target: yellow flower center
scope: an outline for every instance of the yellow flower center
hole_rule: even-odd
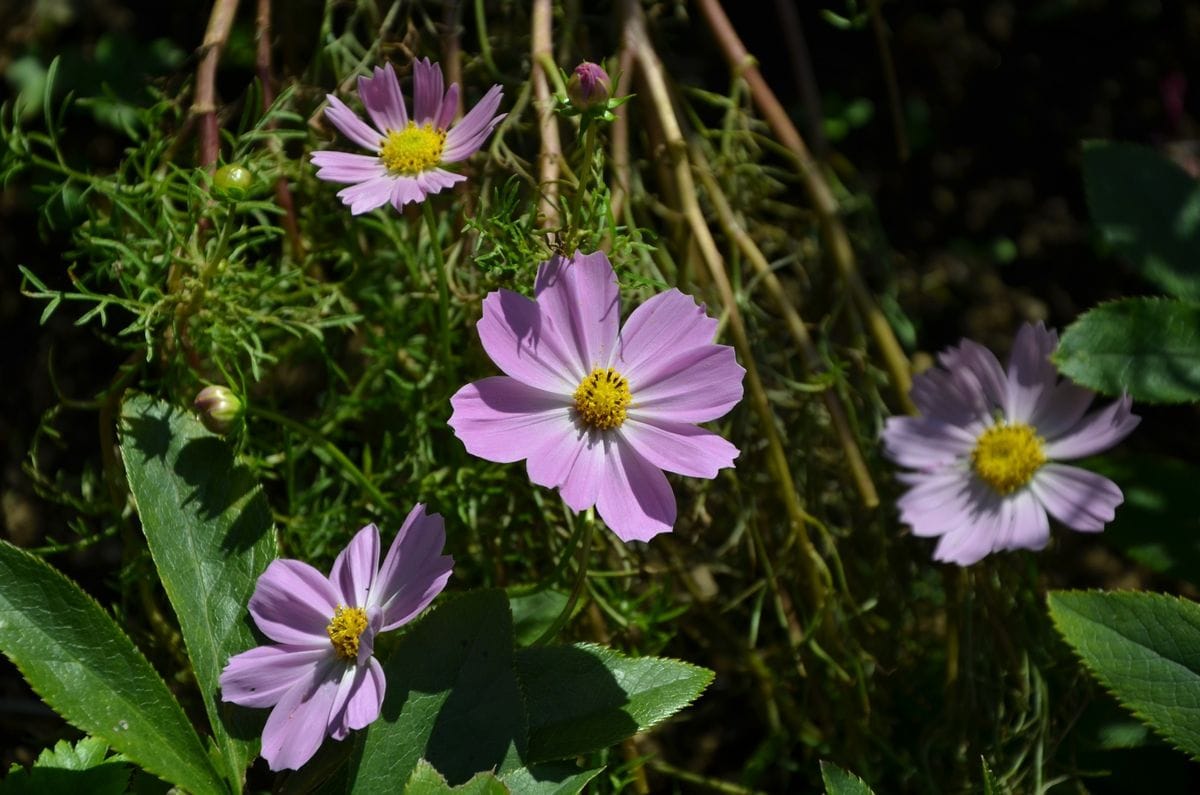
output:
[[[395,174],[412,175],[433,169],[440,163],[446,136],[445,131],[437,130],[429,123],[419,127],[415,122],[410,122],[405,129],[397,131],[389,131],[387,138],[383,139],[379,156],[389,171]]]
[[[357,661],[360,637],[368,624],[366,612],[362,608],[339,606],[326,629],[337,656],[348,661]]]
[[[1006,495],[1026,485],[1045,462],[1044,441],[1031,426],[1022,423],[993,425],[980,435],[971,454],[972,465],[977,475],[1001,495]]]
[[[619,427],[626,419],[626,410],[632,399],[628,381],[612,368],[602,369],[596,368],[582,381],[574,394],[575,408],[579,417],[587,427],[603,430]]]

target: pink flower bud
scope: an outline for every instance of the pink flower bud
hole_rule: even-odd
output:
[[[567,93],[571,102],[578,110],[585,111],[606,103],[609,98],[611,89],[610,78],[603,68],[596,64],[585,61],[577,66],[567,84]]]
[[[234,428],[241,419],[244,408],[242,403],[233,391],[224,386],[210,385],[199,392],[193,404],[203,425],[210,431],[223,436]]]

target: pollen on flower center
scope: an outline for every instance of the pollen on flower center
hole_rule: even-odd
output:
[[[436,129],[429,123],[419,127],[415,122],[410,122],[405,129],[389,131],[387,137],[382,141],[379,157],[391,173],[412,175],[436,168],[440,162],[447,132]]]
[[[337,656],[347,661],[356,661],[358,656],[359,640],[362,633],[369,623],[364,608],[339,606],[326,629]]]
[[[579,417],[588,427],[600,430],[607,430],[618,427],[625,421],[627,408],[631,402],[632,397],[627,380],[612,368],[603,369],[597,368],[582,380],[574,394],[575,408]]]
[[[980,435],[971,454],[972,466],[977,475],[1000,494],[1006,495],[1026,485],[1045,462],[1044,441],[1031,426],[1022,423],[993,425]]]

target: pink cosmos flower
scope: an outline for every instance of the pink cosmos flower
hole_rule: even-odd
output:
[[[493,85],[480,101],[456,124],[451,124],[457,109],[460,87],[453,83],[443,95],[443,76],[440,66],[425,59],[413,63],[414,83],[413,115],[410,120],[392,64],[374,68],[374,76],[358,78],[359,95],[374,126],[368,125],[333,94],[327,95],[326,117],[346,136],[374,154],[364,155],[332,151],[314,151],[311,161],[319,167],[318,178],[350,185],[337,194],[356,216],[389,203],[399,210],[466,179],[441,167],[446,164],[460,162],[476,152],[505,114],[495,115],[503,95],[501,85]]]
[[[576,512],[595,505],[602,519],[623,540],[646,540],[673,527],[677,503],[662,470],[712,479],[722,467],[731,467],[739,450],[720,436],[695,425],[724,415],[741,399],[743,371],[730,347],[714,344],[717,325],[693,299],[674,289],[657,295],[636,309],[618,332],[620,306],[616,276],[604,253],[580,254],[568,259],[557,256],[539,266],[533,300],[505,289],[488,295],[477,327],[485,351],[505,374],[463,386],[452,398],[453,414],[449,422],[470,453],[501,464],[526,459],[529,478],[538,485],[560,489],[564,501]]]
[[[329,578],[304,562],[284,559],[274,560],[260,577],[248,608],[258,627],[274,644],[260,646],[232,657],[219,678],[223,700],[254,708],[274,707],[264,726],[261,752],[272,770],[298,769],[311,758],[327,735],[341,741],[349,731],[364,728],[378,717],[385,693],[384,670],[372,656],[374,636],[412,621],[443,590],[451,573],[453,558],[440,554],[446,540],[442,517],[417,504],[411,511],[379,567],[380,535],[374,523],[361,529],[336,559]]]
[[[1054,462],[1080,458],[1110,448],[1128,435],[1140,422],[1127,397],[1087,414],[1095,393],[1060,378],[1050,358],[1058,343],[1057,334],[1041,325],[1026,324],[1018,332],[1006,372],[991,351],[968,339],[939,355],[940,366],[915,377],[911,395],[923,416],[888,418],[882,435],[888,457],[913,471],[900,476],[911,488],[898,502],[902,520],[920,537],[940,537],[933,558],[965,566],[977,562],[991,552],[1015,548],[1043,549],[1049,540],[1048,513],[1073,530],[1098,533],[1113,518],[1124,494],[1111,480],[1086,470]]]

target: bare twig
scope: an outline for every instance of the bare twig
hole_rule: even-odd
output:
[[[219,133],[216,113],[215,78],[221,52],[225,45],[238,7],[238,0],[216,0],[212,9],[201,49],[202,53],[197,71],[194,98],[191,112],[200,118],[200,164],[212,172],[219,157]]]
[[[748,53],[717,0],[696,0],[731,68],[747,82],[756,105],[771,129],[793,156],[805,189],[819,218],[827,248],[884,361],[898,402],[906,412],[914,413],[915,409],[908,394],[911,383],[909,363],[886,318],[869,292],[858,270],[852,245],[841,219],[837,200],[797,130]]]
[[[548,58],[552,60],[551,0],[534,0],[532,14],[531,48],[532,64],[532,79],[534,90],[534,105],[537,112],[539,133],[541,140],[538,169],[541,198],[539,205],[539,218],[543,228],[554,228],[560,225],[557,203],[558,182],[562,159],[562,149],[546,69],[543,62]]]
[[[691,151],[696,170],[715,209],[722,228],[752,264],[784,319],[786,327],[800,349],[805,368],[812,375],[825,369],[820,355],[808,332],[798,311],[788,299],[782,285],[762,252],[738,222],[727,198],[713,176],[703,152],[693,140]],[[870,509],[879,505],[878,495],[854,434],[850,428],[845,409],[835,388],[827,388],[821,393],[851,475],[864,505]]]
[[[889,35],[882,13],[880,0],[870,0],[869,7],[873,30],[884,76],[892,122],[894,138],[898,158],[902,163],[908,159],[909,151],[898,81],[893,56],[891,51]]]
[[[442,43],[442,55],[446,76],[446,84],[457,84],[462,86],[462,52],[460,40],[461,26],[461,0],[449,0],[444,4]],[[463,94],[460,90],[458,97],[458,105],[456,111],[456,116],[460,116],[463,111]]]
[[[821,95],[816,81],[809,50],[794,0],[774,0],[781,22],[787,51],[791,61],[800,96],[807,113],[807,133],[817,157],[824,158],[828,146],[823,126],[823,116]]]
[[[629,103],[616,109],[611,134],[611,158],[614,177],[611,192],[610,204],[613,217],[619,221],[622,217],[623,208],[631,187],[629,129]],[[614,96],[622,96],[629,91],[632,85],[635,62],[634,53],[627,40],[627,34],[623,34],[621,48],[618,59],[617,81],[613,88]]]
[[[669,96],[662,64],[646,31],[644,15],[638,0],[624,0],[624,10],[630,20],[627,32],[641,71],[649,90],[648,104],[659,120],[666,143],[666,157],[678,188],[679,200],[701,258],[706,266],[728,315],[730,331],[744,367],[750,399],[767,440],[769,462],[790,522],[792,532],[800,551],[801,577],[808,592],[810,609],[815,617],[821,613],[831,575],[809,538],[807,526],[811,519],[800,503],[779,431],[755,362],[747,333],[721,256],[698,201],[685,142]]]
[[[263,113],[268,113],[275,99],[271,62],[271,0],[257,0],[256,9],[256,71],[261,87]],[[300,234],[294,202],[287,179],[282,175],[277,178],[275,185],[276,201],[285,212],[282,221],[294,259],[298,261],[304,257],[304,248]],[[273,117],[267,121],[267,129],[276,129],[276,122]],[[280,149],[277,143],[272,140],[272,151],[278,154]]]

